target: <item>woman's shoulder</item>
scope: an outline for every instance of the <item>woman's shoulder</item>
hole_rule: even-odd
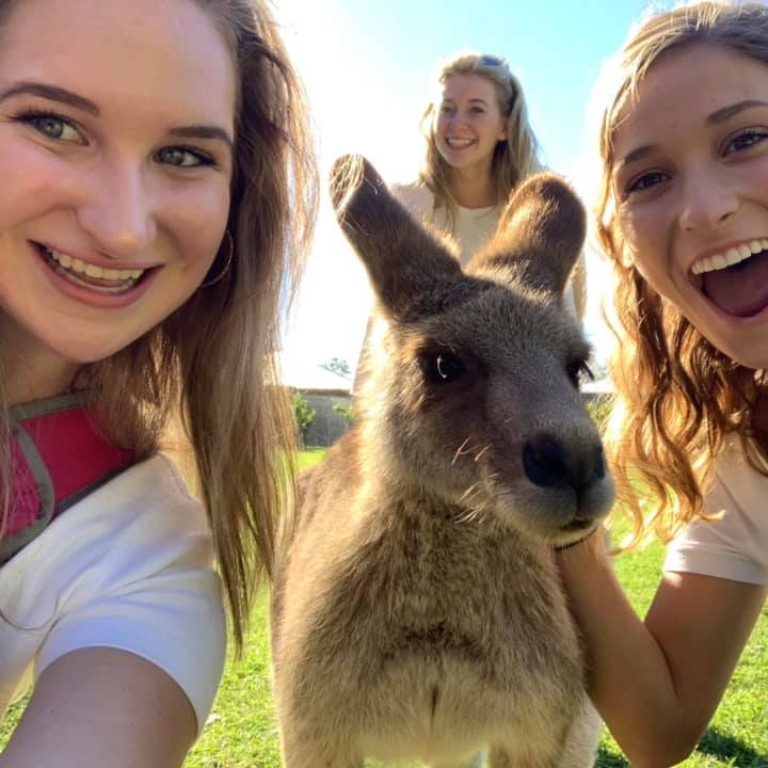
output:
[[[168,674],[190,698],[201,730],[217,689],[225,657],[226,627],[220,580],[215,570],[212,540],[202,504],[189,493],[180,472],[167,456],[155,455],[128,468],[56,517],[47,529],[0,569],[0,592],[15,595],[4,608],[18,625],[40,627],[40,633],[6,632],[6,648],[11,641],[25,664],[36,660],[37,673],[73,650],[103,646],[126,651],[145,659]],[[0,663],[0,690],[7,672]]]
[[[768,462],[757,455],[753,459],[758,463],[759,469],[751,462],[741,441],[734,436],[726,439],[723,449],[715,460],[715,489],[721,487],[726,490],[738,508],[751,518],[757,516],[761,525],[768,529],[768,516],[762,512],[768,498]]]
[[[92,552],[110,552],[103,565],[145,575],[164,568],[173,568],[179,560],[206,570],[212,567],[213,555],[210,532],[203,505],[190,494],[180,472],[167,456],[160,454],[134,464],[74,504],[55,518],[47,528],[3,567],[4,575],[42,560],[60,569],[65,581],[82,578],[87,574]]]
[[[664,570],[700,573],[743,582],[768,585],[768,515],[765,510],[768,497],[768,477],[751,464],[739,440],[732,437],[727,439],[722,450],[715,460],[713,480],[705,495],[705,511],[708,519],[696,520],[686,526],[670,545]]]
[[[434,198],[431,191],[420,181],[415,181],[405,184],[397,183],[390,185],[390,191],[412,214],[421,219],[433,208]]]

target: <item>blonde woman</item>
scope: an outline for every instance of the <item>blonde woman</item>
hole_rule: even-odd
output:
[[[206,719],[220,678],[226,641],[223,589],[237,644],[242,638],[257,577],[271,566],[273,519],[284,496],[286,427],[270,364],[278,333],[278,296],[297,269],[300,246],[312,219],[314,181],[305,143],[302,99],[269,15],[259,0],[0,0],[0,363],[3,421],[0,461],[0,713],[34,675],[32,697],[0,760],[2,768],[62,766],[126,768],[179,766]],[[172,462],[158,450],[170,417],[178,415],[194,461],[192,497]]]
[[[592,698],[633,766],[670,766],[690,754],[718,704],[764,604],[768,586],[768,238],[768,7],[761,3],[698,2],[650,17],[633,33],[619,57],[602,124],[603,193],[597,208],[598,232],[618,278],[615,298],[619,338],[613,372],[618,394],[610,452],[622,495],[633,511],[636,538],[653,529],[671,543],[661,583],[644,623],[637,618],[612,575],[600,536],[560,554],[563,577],[589,650]],[[635,489],[647,488],[643,520]]]
[[[489,54],[461,53],[442,64],[437,77],[437,92],[422,114],[421,127],[426,146],[425,158],[418,180],[410,184],[394,185],[392,191],[413,216],[432,230],[447,237],[453,245],[463,266],[494,236],[503,209],[511,193],[521,181],[542,169],[537,141],[529,123],[523,89],[504,58]],[[586,309],[586,274],[583,253],[573,273],[565,298],[566,307],[581,320]],[[358,393],[365,382],[369,346],[378,344],[380,330],[375,316],[369,320],[352,391]]]
[[[471,53],[462,53],[444,62],[439,70],[435,97],[426,108],[420,123],[427,150],[417,182],[393,188],[399,198],[418,219],[451,237],[457,246],[461,263],[465,264],[494,234],[503,208],[510,194],[522,180],[542,169],[537,141],[529,122],[522,86],[505,59],[494,55]],[[572,311],[579,317],[583,316],[586,299],[585,267],[580,263],[566,299]]]

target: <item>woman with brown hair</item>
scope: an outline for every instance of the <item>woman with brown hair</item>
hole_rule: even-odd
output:
[[[292,432],[272,369],[282,292],[295,281],[313,217],[315,178],[305,130],[303,98],[262,0],[0,0],[0,337],[0,369],[6,428],[2,432],[2,538],[0,542],[0,711],[34,671],[34,692],[0,762],[4,766],[178,766],[205,722],[222,670],[226,640],[222,583],[236,643],[240,645],[259,575],[271,568],[274,521],[288,482],[285,457]],[[193,499],[160,444],[172,419],[179,439],[191,451]]]
[[[768,588],[768,382],[768,7],[761,3],[698,2],[650,17],[631,35],[616,64],[602,124],[603,192],[596,211],[598,233],[617,277],[615,302],[618,343],[612,371],[618,394],[608,447],[621,498],[631,511],[635,541],[652,529],[671,542],[661,583],[644,622],[636,616],[611,572],[604,544],[596,535],[559,555],[565,585],[588,648],[592,698],[621,747],[635,766],[669,766],[690,754],[716,708],[764,604]]]

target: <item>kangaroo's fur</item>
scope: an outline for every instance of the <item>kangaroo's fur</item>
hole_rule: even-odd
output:
[[[599,437],[584,408],[575,381],[589,354],[579,326],[562,307],[563,291],[584,239],[584,210],[569,188],[551,173],[528,180],[511,199],[495,239],[463,272],[457,260],[402,209],[367,161],[346,156],[334,166],[333,197],[341,226],[364,262],[379,301],[380,348],[372,350],[357,425],[329,451],[324,462],[303,476],[296,515],[284,528],[277,558],[272,605],[272,645],[277,712],[285,768],[359,768],[367,755],[389,762],[419,759],[431,765],[470,766],[484,750],[492,768],[583,768],[593,764],[599,723],[585,696],[583,656],[554,565],[553,548],[583,538],[607,512],[612,500],[612,484],[604,469]]]

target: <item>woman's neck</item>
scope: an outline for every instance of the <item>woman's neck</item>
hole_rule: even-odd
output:
[[[18,326],[3,322],[4,317],[0,313],[0,363],[2,379],[2,393],[8,405],[30,402],[70,391],[81,366],[63,359],[27,334],[19,332]]]
[[[489,168],[472,167],[462,169],[452,168],[450,174],[450,185],[454,198],[459,206],[472,209],[491,207],[498,203],[496,185]]]

